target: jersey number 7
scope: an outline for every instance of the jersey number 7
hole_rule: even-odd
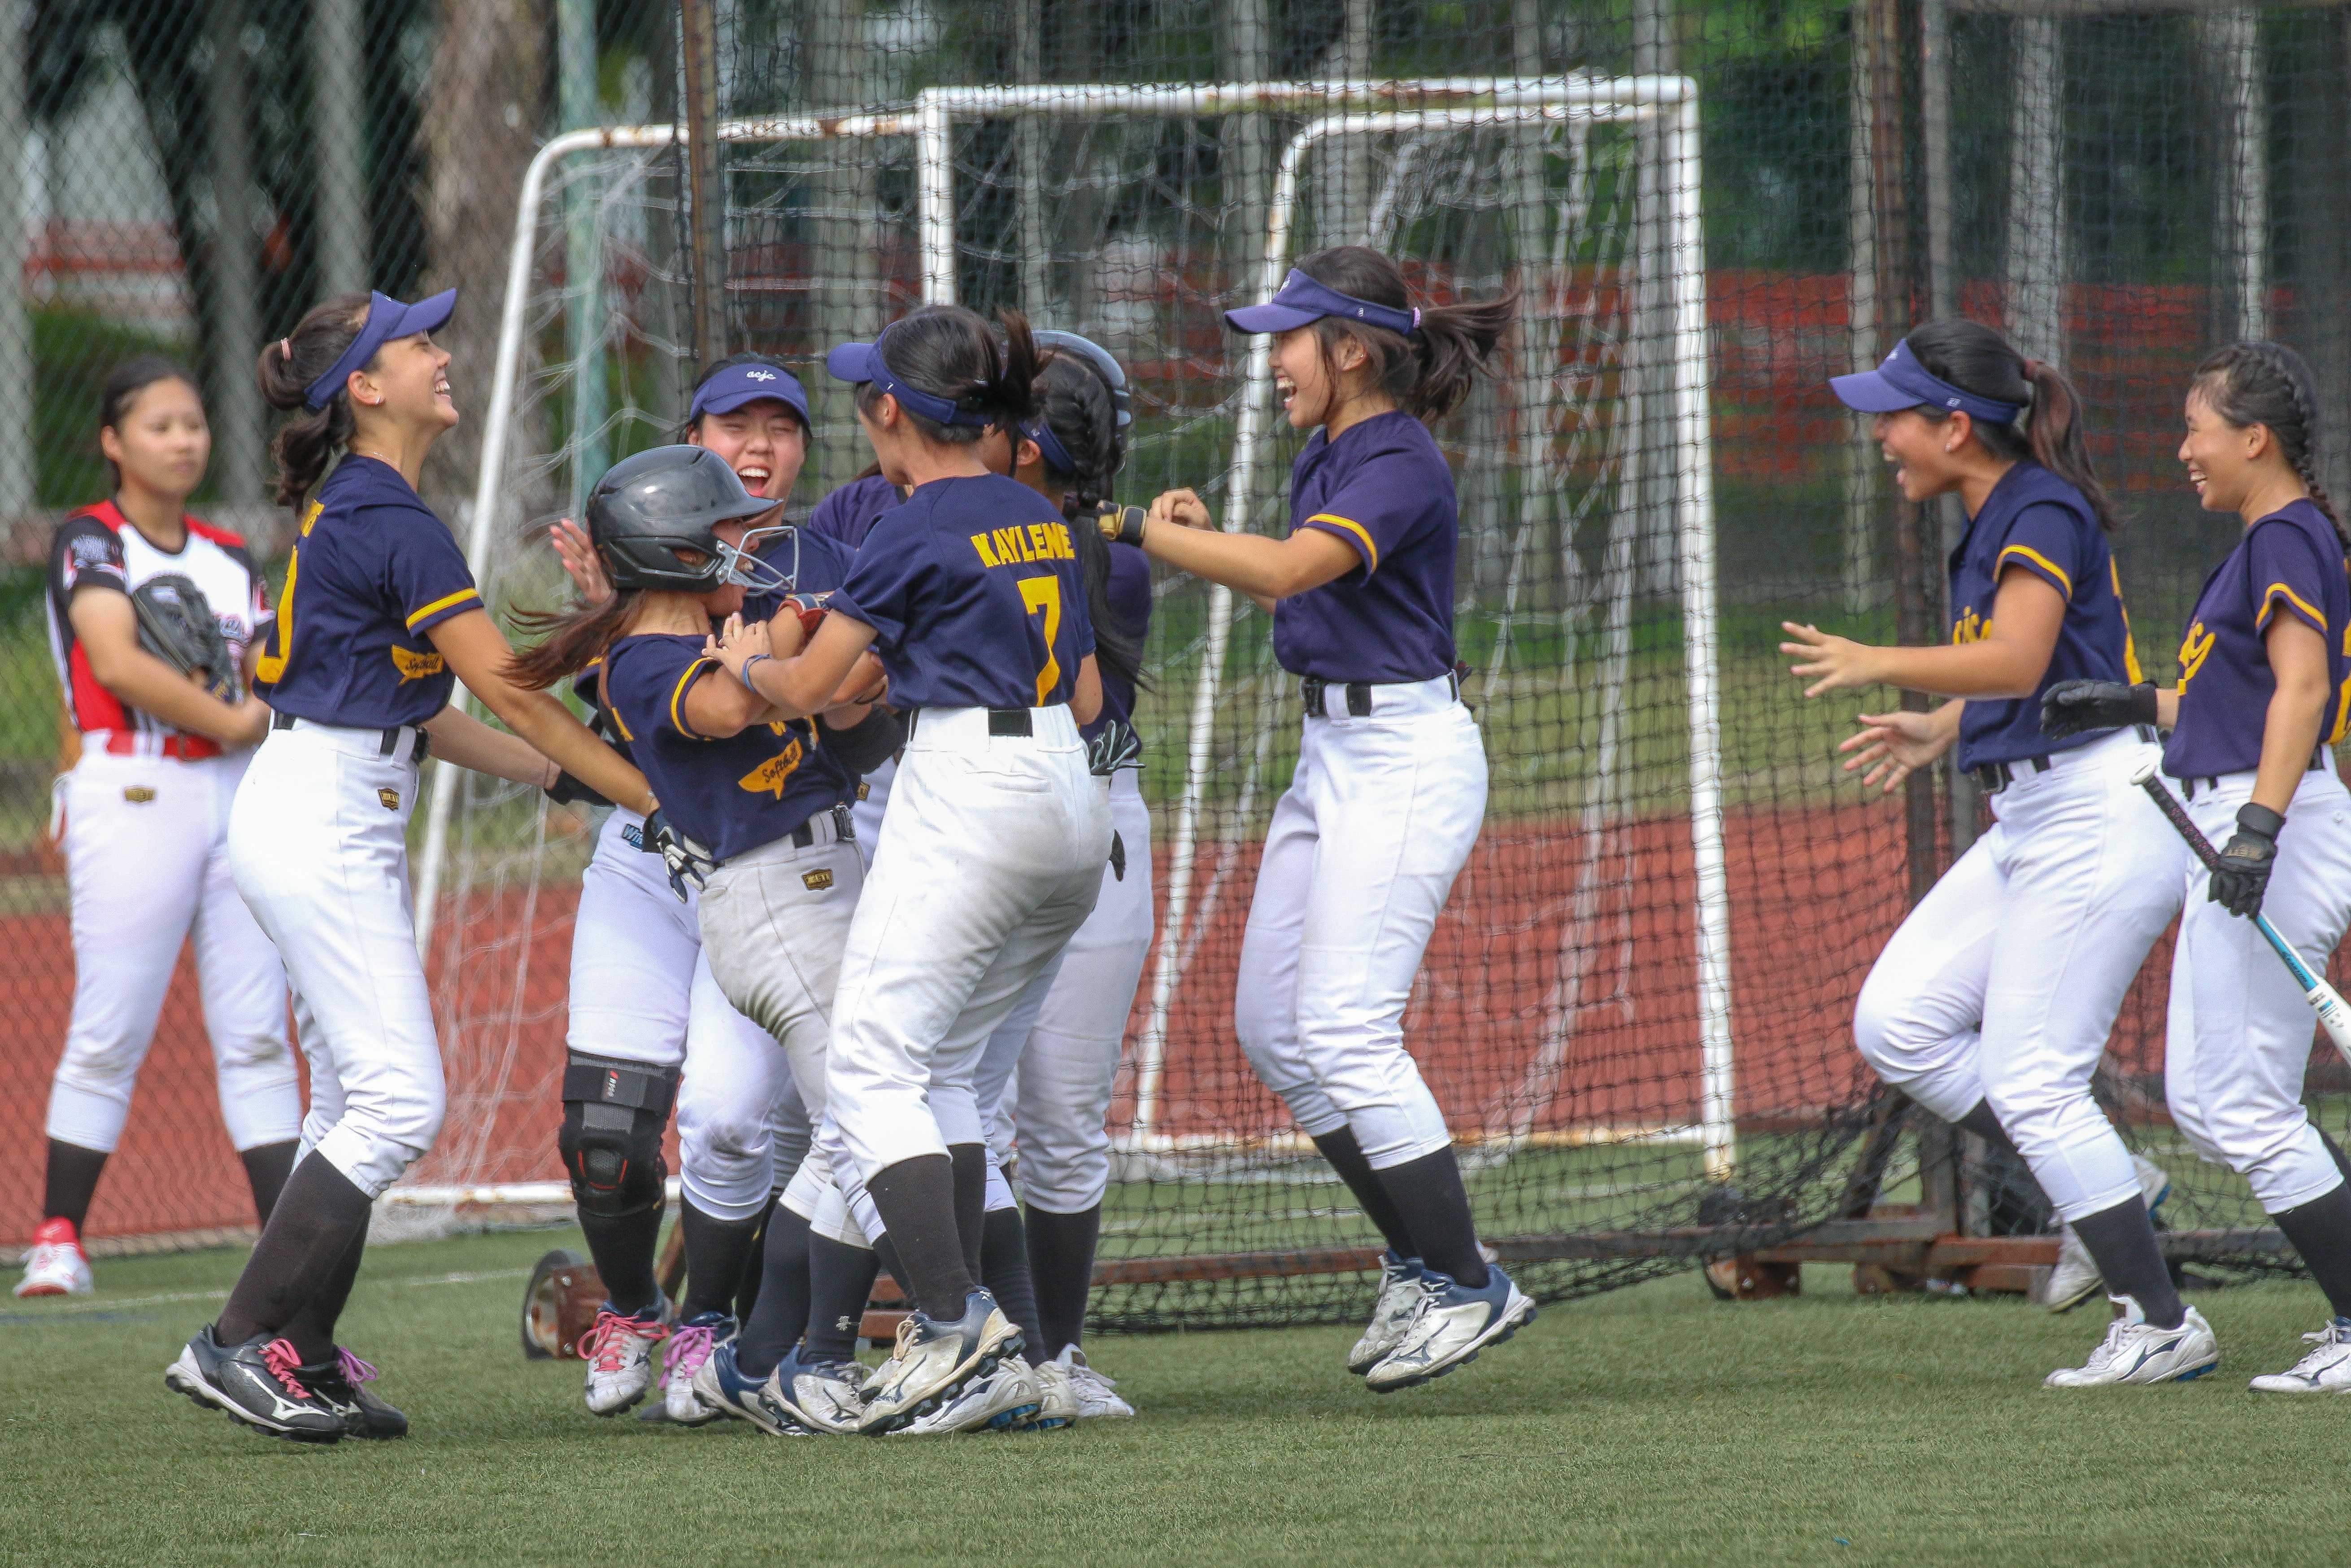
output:
[[[1044,617],[1043,633],[1046,650],[1045,662],[1037,676],[1037,706],[1047,706],[1051,693],[1057,686],[1061,674],[1055,650],[1062,608],[1060,579],[1054,575],[1020,580],[1020,594],[1028,613],[1034,615],[1041,611]]]

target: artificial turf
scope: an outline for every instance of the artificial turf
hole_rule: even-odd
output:
[[[525,1362],[516,1323],[524,1270],[560,1233],[469,1238],[374,1249],[344,1325],[347,1343],[385,1369],[380,1389],[415,1421],[408,1440],[313,1448],[257,1437],[163,1391],[160,1374],[183,1339],[214,1311],[242,1257],[225,1252],[101,1262],[99,1297],[0,1306],[0,1561],[14,1563],[2341,1563],[2351,1559],[2350,1399],[2256,1397],[2244,1379],[2294,1361],[2322,1307],[2307,1284],[2263,1283],[2197,1294],[2222,1340],[2221,1368],[2199,1383],[2151,1389],[2043,1392],[2041,1374],[2085,1354],[2104,1326],[2089,1311],[2057,1319],[2016,1301],[1856,1298],[1839,1270],[1810,1270],[1802,1299],[1726,1305],[1688,1275],[1545,1312],[1520,1338],[1430,1388],[1374,1398],[1343,1370],[1352,1330],[1320,1329],[1101,1339],[1093,1355],[1144,1414],[1063,1432],[940,1439],[769,1439],[741,1425],[686,1431],[586,1415],[577,1363]]]

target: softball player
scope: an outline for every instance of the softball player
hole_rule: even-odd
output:
[[[906,495],[873,467],[827,495],[810,513],[806,531],[832,538],[853,556],[881,517],[903,503]],[[862,780],[853,810],[860,850],[871,866],[897,763],[893,758],[882,759]]]
[[[780,1182],[789,1180],[809,1142],[806,1114],[772,1040],[727,1002],[703,957],[697,894],[680,905],[654,861],[639,852],[643,822],[634,812],[614,811],[604,822],[583,881],[572,949],[564,1124],[560,1142],[590,1252],[609,1296],[583,1348],[588,1409],[610,1416],[636,1405],[653,1381],[653,1348],[667,1337],[661,1376],[665,1416],[684,1425],[717,1418],[693,1396],[691,1381],[716,1339],[733,1331],[732,1307]],[[681,441],[711,450],[733,470],[752,499],[780,505],[789,494],[805,460],[808,423],[806,393],[787,368],[747,353],[721,361],[696,382]],[[644,1103],[628,1114],[658,1119],[675,1102],[680,1142],[687,1291],[674,1332],[665,1324],[653,1271],[666,1175],[656,1139],[650,1159],[631,1158],[632,1128],[601,1103],[609,1073],[620,1074]],[[552,539],[588,601],[601,604],[613,592],[585,533],[565,522]],[[606,738],[634,760],[600,699],[601,664],[580,676],[580,693],[598,712]],[[743,545],[745,519],[718,523],[716,536],[730,546]],[[771,540],[779,573],[792,567],[792,541]],[[760,618],[775,611],[773,591],[748,596]],[[607,1180],[617,1159],[626,1189]]]
[[[2160,1169],[2133,1157],[2090,1093],[2090,1083],[2124,996],[2151,946],[2178,910],[2185,848],[2149,816],[2128,778],[2135,763],[2155,753],[2152,722],[2113,721],[2053,735],[2041,723],[2040,694],[2069,680],[2137,681],[2138,670],[2106,534],[2117,521],[2087,459],[2077,396],[2054,367],[2025,359],[1992,329],[1961,319],[1914,330],[1876,370],[1833,380],[1839,399],[1876,416],[1874,433],[1910,501],[1957,493],[1970,520],[1950,564],[1951,645],[1927,649],[1871,647],[1786,622],[1806,693],[1894,685],[1953,699],[1934,713],[1862,714],[1846,766],[1887,789],[1952,748],[1986,793],[1995,822],[1906,917],[1863,985],[1855,1022],[1856,1045],[1880,1076],[1938,1115],[2018,1151],[2130,1319],[2160,1333],[2146,1355],[2120,1364],[2095,1351],[2084,1367],[2052,1372],[2051,1387],[2199,1376],[2218,1356],[2209,1325],[2176,1292],[2148,1214],[2166,1188]]]
[[[1459,700],[1452,624],[1458,514],[1451,473],[1426,424],[1458,405],[1512,318],[1516,300],[1415,308],[1397,265],[1365,246],[1339,246],[1303,257],[1271,301],[1226,314],[1236,331],[1275,334],[1271,365],[1292,427],[1319,427],[1292,466],[1290,532],[1283,539],[1212,530],[1208,510],[1189,489],[1159,497],[1137,541],[1152,558],[1247,593],[1273,614],[1275,656],[1301,682],[1306,715],[1299,765],[1270,825],[1239,962],[1235,1019],[1243,1049],[1388,1240],[1374,1320],[1348,1361],[1376,1393],[1441,1377],[1534,1318],[1534,1303],[1484,1260],[1444,1115],[1403,1043],[1403,1015],[1434,923],[1479,834],[1488,785],[1477,725]]]
[[[444,1113],[444,1088],[429,994],[413,933],[405,835],[427,737],[456,764],[543,786],[565,769],[611,800],[651,814],[657,808],[642,778],[550,698],[520,691],[503,674],[509,649],[488,615],[453,536],[415,494],[415,481],[430,445],[458,419],[444,374],[449,357],[429,337],[454,308],[454,291],[412,306],[379,295],[332,298],[261,355],[258,380],[272,406],[303,410],[277,435],[278,499],[300,509],[301,526],[256,676],[277,714],[230,809],[229,856],[239,892],[282,956],[295,992],[300,1045],[310,1061],[310,1103],[299,1159],[218,1321],[199,1332],[165,1375],[168,1386],[266,1433],[310,1441],[400,1435],[407,1420],[361,1386],[373,1371],[334,1343],[334,1328],[360,1262],[372,1200],[434,1143]],[[517,732],[504,735],[448,706],[458,677]],[[651,818],[646,837],[684,876],[693,857],[664,819]]]
[[[2334,762],[2351,709],[2351,602],[2342,526],[2316,477],[2317,404],[2313,377],[2300,356],[2282,344],[2252,341],[2220,350],[2201,364],[2188,397],[2181,460],[2205,509],[2240,515],[2246,531],[2204,583],[2180,650],[2181,685],[2175,690],[2085,683],[2048,695],[2050,727],[2155,722],[2172,726],[2163,768],[2181,784],[2190,815],[2228,862],[2200,890],[2192,862],[2174,884],[2186,890],[2171,977],[2165,1081],[2173,1120],[2199,1155],[2241,1173],[2325,1291],[2332,1312],[2296,1366],[2252,1380],[2257,1392],[2351,1393],[2351,1196],[2344,1154],[2313,1122],[2301,1100],[2314,1027],[2299,988],[2252,925],[2259,913],[2318,970],[2351,925],[2351,808]],[[2115,1382],[2112,1367],[2167,1354],[2161,1327],[2131,1314],[2116,1322],[2091,1367]],[[2138,831],[2169,838],[2149,817]]]
[[[113,497],[71,515],[57,530],[49,559],[48,630],[69,718],[81,737],[79,760],[57,784],[68,864],[76,986],[71,1022],[51,1091],[44,1211],[16,1296],[89,1292],[93,1280],[79,1236],[103,1167],[119,1141],[183,940],[193,934],[223,1118],[246,1169],[259,1219],[266,1223],[297,1149],[301,1110],[285,1026],[287,985],[277,955],[235,891],[225,848],[227,809],[269,715],[260,703],[225,703],[141,647],[130,594],[146,581],[168,574],[193,581],[214,613],[232,654],[249,678],[248,646],[268,614],[262,583],[239,537],[184,515],[183,502],[204,475],[211,440],[201,401],[186,371],[151,356],[116,368],[103,388],[99,440],[118,481]]]
[[[807,713],[826,701],[870,644],[878,644],[894,706],[914,715],[869,890],[852,922],[841,967],[820,1145],[858,1179],[894,1247],[918,1302],[857,1424],[872,1433],[903,1427],[1022,1349],[1020,1333],[976,1283],[986,1182],[985,1133],[972,1083],[984,1042],[1092,910],[1111,838],[1105,784],[1092,775],[1077,726],[1094,717],[1102,697],[1083,583],[1066,524],[1036,493],[990,471],[976,446],[989,427],[1030,417],[1037,352],[1023,321],[1009,316],[1005,346],[968,310],[918,310],[872,342],[841,345],[827,360],[836,378],[859,384],[858,411],[885,477],[915,492],[878,523],[812,640],[784,617],[768,637],[732,628],[716,651],[779,711]]]

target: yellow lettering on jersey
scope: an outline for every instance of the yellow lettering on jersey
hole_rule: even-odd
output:
[[[1993,621],[1980,615],[1971,605],[1960,612],[1954,622],[1951,640],[1956,646],[1983,642],[1991,636]]]
[[[1069,528],[1065,524],[1051,524],[1057,540],[1059,555],[1062,559],[1076,559],[1076,554]]]
[[[295,591],[298,570],[299,545],[289,553],[286,580],[281,593],[277,614],[272,622],[264,651],[256,662],[256,675],[258,682],[274,685],[283,678],[290,653]],[[319,508],[314,501],[302,527],[306,535]]]
[[[323,512],[323,502],[313,500],[308,505],[301,520],[299,531],[301,537],[307,538],[315,523]]]
[[[2198,672],[2213,649],[2218,635],[2206,632],[2199,620],[2189,629],[2179,653],[2180,670],[2179,687],[2183,689]]]
[[[1049,525],[1038,524],[1029,526],[1027,531],[1032,559],[1057,559],[1058,553]]]
[[[444,656],[437,653],[424,653],[409,650],[394,644],[389,649],[392,662],[401,674],[401,684],[444,673],[445,666]]]
[[[782,752],[768,759],[738,780],[738,787],[751,793],[769,793],[779,800],[789,779],[802,762],[804,754],[800,742],[796,737]]]
[[[991,549],[988,536],[985,534],[976,534],[968,537],[984,566],[993,569],[1002,564]]]
[[[1037,677],[1037,706],[1044,706],[1061,676],[1055,647],[1062,607],[1060,578],[1054,576],[1023,579],[1019,586],[1024,605],[1030,615],[1043,612],[1046,660]]]
[[[1017,527],[995,529],[993,536],[998,556],[1005,564],[1025,563],[1034,559],[1026,549],[1026,529]]]
[[[2142,667],[2137,656],[2129,616],[2119,580],[2118,565],[2111,555],[2109,560],[2111,580],[2125,632],[2124,658],[2127,681],[2133,685],[2144,684],[2145,679]]]

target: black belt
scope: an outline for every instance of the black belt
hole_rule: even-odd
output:
[[[412,765],[420,763],[427,752],[428,736],[422,727],[392,726],[380,730],[380,757],[391,758],[399,747],[401,732],[403,727],[413,728],[414,737],[408,760]],[[278,710],[273,713],[271,727],[275,730],[292,730],[297,723],[297,716]]]
[[[1998,793],[2015,779],[2018,770],[2029,766],[2034,774],[2047,772],[2053,765],[2051,757],[2045,755],[2019,759],[2013,762],[1983,765],[1969,770],[1970,776],[1985,794]],[[2155,726],[2137,725],[2130,727],[2141,741],[2151,743],[2158,738]]]
[[[838,804],[817,815],[830,815],[835,822],[837,841],[853,841],[855,838],[852,810],[846,804]],[[816,841],[812,825],[813,816],[795,828],[790,836],[794,848],[810,848]]]
[[[990,737],[1032,737],[1035,732],[1032,710],[1026,708],[1004,708],[991,707],[987,710],[988,716],[988,733]],[[915,708],[908,716],[907,739],[911,741],[917,729],[923,710]]]
[[[1343,682],[1347,713],[1353,717],[1371,716],[1373,710],[1373,693],[1381,685],[1421,685],[1419,682],[1394,683]],[[1324,700],[1328,690],[1336,684],[1319,677],[1304,676],[1301,678],[1301,695],[1310,716],[1328,716]],[[1446,674],[1451,696],[1458,700],[1461,677],[1457,670]]]
[[[2209,791],[2218,786],[2218,776],[2182,779],[2180,782],[2184,797],[2192,802],[2199,789]],[[2328,751],[2327,746],[2322,741],[2314,750],[2309,765],[2305,771],[2319,770],[2325,766]]]

